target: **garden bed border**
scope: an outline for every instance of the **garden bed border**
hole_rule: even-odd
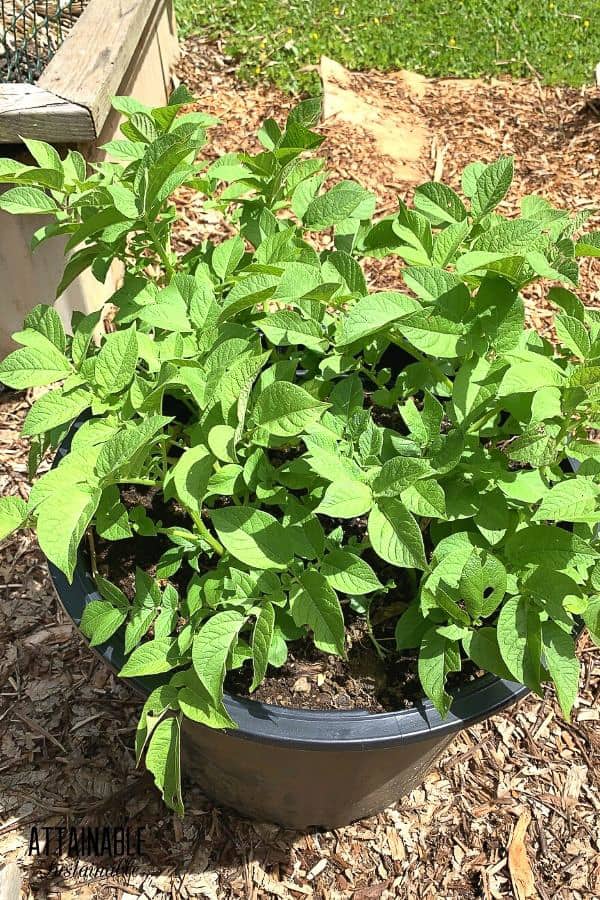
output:
[[[42,74],[37,84],[0,84],[0,143],[15,144],[23,138],[37,138],[53,143],[78,145],[95,141],[100,134],[111,108],[110,100],[139,59],[143,59],[145,42],[152,37],[166,7],[169,17],[173,18],[172,4],[163,0],[119,0],[117,15],[111,16],[105,0],[91,0]]]

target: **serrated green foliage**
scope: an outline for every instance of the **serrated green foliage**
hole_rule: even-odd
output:
[[[323,575],[315,571],[307,570],[300,576],[298,588],[293,591],[290,598],[292,615],[296,624],[300,626],[307,625],[312,632],[315,644],[321,651],[344,655],[344,619],[339,600],[336,593]]]
[[[28,515],[27,504],[22,498],[14,496],[7,496],[0,498],[0,540],[4,539],[22,526],[26,520]]]
[[[181,791],[180,733],[181,729],[180,718],[176,716],[168,716],[160,721],[152,730],[145,758],[146,766],[153,776],[166,804],[178,814],[183,815],[183,803]]]
[[[114,294],[115,318],[105,334],[98,315],[75,314],[68,330],[51,306],[34,308],[15,337],[20,346],[0,364],[0,379],[15,389],[52,386],[30,406],[23,433],[32,438],[31,471],[79,419],[68,453],[33,484],[28,502],[12,496],[0,500],[0,539],[31,524],[47,557],[71,579],[86,529],[110,542],[137,536],[161,546],[153,576],[138,568],[131,599],[99,574],[80,626],[95,647],[123,631],[126,659],[121,675],[164,680],[145,706],[136,743],[170,806],[181,809],[178,743],[182,716],[214,728],[234,728],[224,693],[228,671],[247,666],[253,692],[287,658],[288,644],[310,636],[321,653],[345,655],[347,610],[366,616],[365,630],[376,640],[377,621],[396,616],[395,644],[377,646],[385,660],[396,652],[415,651],[423,690],[443,716],[451,703],[446,680],[468,656],[475,665],[538,690],[552,680],[566,716],[575,701],[578,671],[572,636],[580,616],[594,641],[600,641],[600,553],[595,527],[600,517],[600,453],[588,430],[597,429],[600,394],[600,316],[574,293],[578,256],[598,256],[596,233],[578,236],[586,218],[554,209],[539,196],[523,198],[518,218],[500,213],[514,173],[511,158],[466,167],[460,194],[437,182],[416,189],[413,209],[399,201],[397,212],[373,222],[374,197],[356,182],[330,183],[323,161],[308,156],[320,144],[315,103],[301,104],[284,123],[264,123],[259,154],[231,153],[209,164],[197,157],[213,119],[196,112],[179,114],[189,96],[180,87],[167,107],[152,109],[129,98],[118,98],[125,139],[110,142],[111,159],[89,173],[77,157],[57,161],[51,147],[32,144],[41,169],[0,162],[20,193],[1,195],[12,213],[58,210],[34,242],[65,234],[73,249],[62,285],[88,267],[102,280],[114,259],[124,264],[123,286]],[[172,249],[173,191],[183,185],[206,210],[223,217],[226,240],[205,242],[181,256]],[[548,295],[556,310],[557,347],[525,327],[524,289],[540,278],[555,282]],[[377,291],[364,275],[362,259],[398,254],[405,262],[398,290]],[[128,503],[129,484],[151,492],[147,507]],[[174,525],[153,513],[153,495],[176,513]],[[173,585],[188,570],[193,574],[180,594]]]
[[[446,691],[444,686],[448,673],[460,671],[461,666],[460,653],[456,642],[438,633],[437,629],[433,627],[426,632],[421,641],[418,662],[418,672],[421,683],[426,694],[442,716],[446,714],[450,706],[452,698]]]
[[[262,607],[256,619],[252,635],[253,678],[250,690],[254,691],[261,683],[266,673],[269,660],[269,655],[273,638],[275,619],[275,611],[272,603],[267,601]]]

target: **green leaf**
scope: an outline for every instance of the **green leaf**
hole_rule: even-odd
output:
[[[62,163],[60,157],[54,147],[44,141],[38,141],[23,137],[23,142],[39,166],[44,169],[54,169],[58,172],[62,172]]]
[[[146,146],[143,142],[116,139],[103,144],[101,149],[114,159],[125,160],[129,161],[141,159],[144,155]]]
[[[571,291],[565,288],[559,287],[552,287],[548,292],[548,299],[554,303],[565,312],[567,316],[571,317],[583,322],[585,318],[585,309],[584,305],[578,297]]]
[[[580,665],[576,655],[573,637],[555,622],[550,620],[543,623],[542,628],[543,655],[546,666],[555,685],[562,712],[566,719],[570,718],[571,711],[578,694],[580,671]]]
[[[467,211],[460,197],[448,186],[439,182],[428,182],[416,188],[414,198],[414,204],[417,209],[429,217],[436,224],[441,222],[448,223],[458,223],[467,218]]]
[[[176,284],[172,284],[158,293],[154,302],[143,306],[139,313],[139,319],[147,325],[154,328],[159,328],[169,332],[189,332],[193,330],[189,319],[187,306],[185,301],[177,289]]]
[[[26,502],[19,497],[13,496],[0,497],[0,540],[3,540],[23,525],[26,520],[28,515]]]
[[[214,394],[215,400],[220,402],[224,419],[230,424],[239,423],[236,432],[236,440],[242,435],[248,402],[253,383],[269,358],[269,351],[258,356],[244,356],[234,361],[222,375],[216,387]]]
[[[600,231],[589,233],[580,237],[577,241],[575,247],[575,253],[576,257],[600,257]]]
[[[408,510],[416,515],[431,518],[446,518],[445,494],[443,488],[433,479],[426,479],[409,486],[401,491],[400,498]]]
[[[408,287],[419,297],[427,301],[434,301],[443,295],[449,292],[461,283],[457,275],[436,266],[408,266],[402,269],[401,274]]]
[[[324,652],[345,656],[345,630],[343,613],[337,595],[324,576],[313,570],[306,570],[299,578],[301,587],[290,597],[292,615],[295,623],[299,626],[306,625],[312,630],[315,646]]]
[[[96,358],[95,371],[95,378],[100,388],[107,394],[117,393],[129,385],[135,372],[138,356],[138,348],[137,333],[133,326],[127,329],[114,332],[106,337],[101,349]]]
[[[35,187],[23,186],[19,186],[8,190],[0,196],[0,210],[14,214],[41,214],[57,211],[56,203],[42,190]]]
[[[80,623],[80,627],[84,635],[90,639],[90,646],[94,647],[105,642],[118,630],[125,620],[127,614],[125,610],[116,608],[109,602],[105,600],[91,600],[85,607]]]
[[[430,265],[433,243],[431,225],[428,219],[419,213],[409,209],[403,201],[399,199],[399,212],[392,225],[394,231],[405,243],[398,249],[398,253],[406,259],[409,264],[424,265]]]
[[[541,694],[540,675],[541,653],[541,626],[539,614],[525,597],[511,597],[503,606],[498,617],[497,630],[498,645],[503,660],[515,680],[526,685],[536,692]]]
[[[177,696],[178,705],[186,717],[193,721],[217,729],[229,728],[233,729],[237,727],[222,703],[217,704],[211,697],[207,689],[192,669],[188,669],[185,674],[185,681]]]
[[[387,496],[395,498],[400,493],[419,479],[426,478],[432,475],[432,469],[428,460],[417,457],[409,457],[397,456],[385,462],[373,484],[373,490],[376,496]]]
[[[251,693],[258,687],[263,680],[267,669],[269,654],[273,638],[275,619],[275,611],[272,603],[267,601],[261,608],[259,615],[257,616],[252,636],[253,680],[250,689]]]
[[[342,289],[351,293],[362,295],[367,294],[367,286],[364,274],[360,265],[350,254],[342,251],[335,251],[327,256],[322,268],[322,275],[326,280],[337,281],[342,280]]]
[[[502,562],[490,553],[482,550],[481,554],[474,552],[466,562],[461,575],[459,588],[461,596],[470,615],[474,618],[486,617],[492,614],[503,600],[507,587],[507,572]]]
[[[352,519],[369,511],[373,501],[371,489],[368,485],[357,480],[343,479],[339,480],[335,479],[327,488],[319,505],[315,510],[315,513],[336,518]]]
[[[89,348],[92,343],[93,334],[100,320],[101,310],[98,310],[83,317],[78,323],[75,329],[71,349],[72,360],[78,369],[86,357]]]
[[[582,617],[593,641],[596,645],[600,647],[600,596],[596,595],[591,598],[585,611],[583,612]]]
[[[413,516],[401,502],[392,498],[379,498],[369,514],[368,525],[368,534],[374,550],[382,559],[399,567],[425,569],[427,565],[422,535],[419,527]]]
[[[56,289],[55,296],[60,297],[67,288],[83,271],[91,266],[98,261],[100,253],[99,245],[95,244],[92,246],[86,246],[72,255],[66,265],[60,282]]]
[[[136,731],[135,741],[136,759],[136,764],[139,765],[144,751],[153,732],[168,710],[177,710],[178,706],[177,699],[177,689],[169,684],[163,684],[152,691],[143,707]]]
[[[453,698],[446,692],[445,687],[446,678],[449,672],[460,671],[461,667],[460,654],[457,643],[437,633],[436,628],[431,628],[424,635],[420,646],[418,662],[418,672],[420,681],[426,694],[432,702],[442,717],[446,716]]]
[[[285,528],[270,513],[247,506],[243,507],[229,507],[211,510],[211,518],[220,540],[232,556],[251,567],[261,569],[285,569],[292,558],[291,545]]]
[[[499,649],[496,628],[492,627],[483,627],[469,632],[462,641],[466,655],[479,667],[494,674],[503,679],[512,680],[513,677],[504,662]]]
[[[255,405],[254,412],[254,420],[259,427],[263,428],[270,434],[280,437],[289,437],[299,434],[311,423],[317,420],[328,407],[328,404],[321,402],[298,385],[287,382],[273,382],[262,391]]]
[[[127,598],[120,588],[98,574],[95,577],[96,584],[100,593],[102,598],[110,603],[113,607],[126,612],[129,610],[129,602]]]
[[[223,686],[227,659],[232,646],[245,622],[245,617],[236,611],[223,611],[215,614],[208,619],[194,638],[192,649],[192,659],[194,670],[218,709],[222,708]]]
[[[65,250],[67,252],[74,249],[79,245],[87,241],[91,236],[97,234],[110,226],[127,220],[124,215],[113,208],[109,207],[98,212],[88,217],[71,235],[66,245]]]
[[[39,335],[40,340],[45,342],[43,349],[24,347],[15,351],[7,356],[0,365],[0,380],[10,387],[20,390],[29,387],[48,385],[59,380],[66,378],[73,370],[67,358],[45,338]]]
[[[239,278],[231,289],[224,301],[224,305],[219,318],[223,321],[233,318],[241,311],[251,308],[257,304],[265,302],[271,298],[279,282],[279,276],[265,273],[255,273],[243,278]]]
[[[133,536],[126,507],[120,502],[120,493],[117,485],[110,485],[104,488],[96,514],[96,529],[99,535],[107,540],[112,541],[126,539]]]
[[[519,219],[511,220],[500,219],[492,227],[482,233],[473,244],[473,249],[477,251],[500,252],[506,256],[513,255],[519,256],[523,253],[545,245],[540,226],[537,222]]]
[[[338,480],[353,481],[360,480],[362,473],[360,466],[352,459],[341,454],[337,445],[331,446],[320,446],[313,437],[306,436],[305,441],[309,454],[305,459],[312,470],[322,478],[330,482]]]
[[[182,817],[184,810],[181,793],[180,729],[180,722],[177,716],[169,716],[158,723],[152,733],[146,754],[145,764],[148,770],[153,774],[156,785],[159,789],[166,804]]]
[[[580,359],[585,359],[590,355],[591,343],[589,335],[583,323],[576,318],[568,315],[559,315],[555,317],[554,322],[557,335],[560,341]]]
[[[361,298],[351,309],[347,316],[342,320],[341,327],[337,337],[337,346],[341,348],[375,334],[392,323],[404,318],[421,309],[419,303],[406,295],[394,292],[380,292]]]
[[[486,495],[486,502],[478,511],[474,519],[476,527],[491,545],[496,545],[503,539],[514,518],[510,512],[504,495],[497,489]]]
[[[473,198],[477,187],[477,180],[486,168],[485,164],[481,162],[474,162],[467,165],[463,171],[461,178],[461,184],[463,192],[468,198]]]
[[[417,349],[430,355],[445,358],[452,358],[460,355],[458,347],[465,329],[463,323],[455,322],[443,316],[427,313],[415,313],[401,322],[401,332]]]
[[[358,218],[370,218],[375,208],[375,196],[353,181],[342,181],[335,185],[328,191],[310,202],[303,217],[304,226],[310,230],[323,230],[343,221],[351,216]]]
[[[177,496],[183,505],[195,513],[200,514],[202,509],[202,502],[206,494],[209,480],[214,471],[214,458],[203,445],[199,444],[185,451],[171,471]]]
[[[26,315],[23,326],[27,329],[32,329],[38,332],[48,339],[63,354],[66,349],[66,337],[62,321],[57,311],[51,306],[43,304],[38,304]]]
[[[537,391],[548,386],[562,386],[565,381],[565,375],[556,363],[547,357],[528,351],[518,351],[514,350],[505,356],[510,364],[509,368],[504,375],[496,394],[501,397],[520,393]]]
[[[164,673],[173,669],[177,664],[177,656],[173,653],[174,643],[173,638],[155,638],[142,644],[133,651],[118,674],[122,677],[128,677],[152,675]]]
[[[326,345],[322,326],[313,319],[305,319],[297,312],[290,310],[281,310],[270,314],[258,322],[257,326],[265,335],[270,342],[277,346],[294,346],[300,344],[318,351],[324,349]]]
[[[600,487],[588,478],[574,476],[556,484],[545,494],[540,505],[532,517],[532,521],[539,521],[596,522],[599,514],[597,510],[600,493]]]
[[[349,595],[363,595],[382,588],[383,586],[368,563],[353,553],[341,549],[337,549],[330,552],[325,556],[321,565],[321,573],[326,579],[330,586],[336,590]]]
[[[475,219],[479,220],[494,209],[507,194],[513,180],[513,157],[504,157],[485,167],[477,176],[472,196],[472,212]]]
[[[212,265],[215,272],[220,279],[224,280],[234,272],[239,263],[242,259],[245,251],[244,243],[241,237],[237,236],[226,240],[217,246],[213,252],[212,259]]]
[[[103,478],[111,476],[117,477],[120,472],[127,469],[135,459],[137,454],[144,452],[149,446],[151,441],[160,430],[172,420],[169,416],[151,415],[136,425],[129,423],[114,434],[103,444],[95,464],[95,470],[98,477]]]
[[[37,510],[37,535],[40,546],[45,555],[64,573],[71,583],[77,557],[77,551],[82,537],[91,520],[100,499],[100,491],[96,488],[81,484],[71,486],[68,491],[54,493],[41,503]]]
[[[466,220],[448,226],[436,236],[433,249],[432,258],[433,263],[437,266],[443,267],[449,264],[453,260],[457,250],[464,241],[469,233],[470,229],[468,221]]]
[[[135,606],[125,630],[125,654],[129,653],[139,644],[142,639],[148,632],[158,613],[156,608],[148,608]]]
[[[542,560],[545,566],[559,571],[572,566],[582,565],[588,567],[598,558],[598,551],[587,541],[575,534],[557,526],[534,524],[521,529],[510,536],[505,543],[505,552],[511,564],[516,566],[539,565]]]
[[[431,620],[425,618],[421,609],[421,603],[417,600],[413,600],[399,618],[395,628],[395,635],[396,649],[400,651],[407,649],[413,649],[420,645],[424,635],[431,626]]]
[[[283,263],[284,270],[273,295],[273,300],[279,300],[285,302],[293,302],[298,301],[305,296],[320,288],[321,282],[319,271],[316,266],[300,262],[291,261]]]
[[[508,458],[520,462],[528,463],[532,466],[544,466],[553,464],[556,460],[558,449],[556,438],[559,429],[557,425],[549,424],[547,425],[537,425],[533,429],[518,436],[507,446],[505,451]],[[536,393],[535,401],[541,401],[544,391],[555,391],[555,388],[543,388]]]

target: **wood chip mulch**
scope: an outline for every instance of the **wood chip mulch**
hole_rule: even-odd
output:
[[[18,535],[0,547],[0,881],[16,900],[21,879],[25,898],[207,898],[355,900],[457,900],[461,898],[567,900],[600,899],[600,653],[584,640],[580,647],[583,670],[581,695],[571,723],[563,721],[553,696],[525,699],[516,707],[457,736],[421,788],[373,818],[332,832],[301,834],[246,820],[211,804],[191,785],[186,785],[186,816],[182,821],[165,811],[145,773],[135,771],[132,748],[140,701],[93,656],[57,604],[40,551],[30,535]],[[440,96],[433,81],[422,111],[431,117],[437,140],[430,164],[453,182],[464,163],[474,158],[491,159],[501,150],[517,153],[518,183],[511,198],[539,189],[555,200],[585,206],[597,195],[600,128],[591,92],[540,88],[534,83],[474,85],[471,99],[445,82]],[[217,49],[193,40],[186,43],[179,74],[201,98],[202,109],[217,112],[225,123],[216,135],[219,152],[235,148],[267,114],[280,115],[290,101],[273,90],[240,85]],[[31,826],[120,824],[126,819],[132,828],[144,826],[142,855],[131,874],[89,869],[73,874],[63,858],[28,856]],[[0,393],[0,494],[26,494],[26,444],[17,435],[32,398],[23,394]],[[355,176],[378,192],[382,209],[391,208],[397,187],[388,188],[379,165],[357,136],[338,129],[331,134],[327,152],[335,171],[345,178]],[[181,197],[180,249],[224,227],[196,201]],[[535,325],[547,327],[547,309],[532,296],[529,309]],[[582,279],[589,298],[598,298],[598,273],[589,266]],[[388,103],[394,103],[392,78],[382,77]],[[372,274],[377,281],[396,276],[383,267]]]

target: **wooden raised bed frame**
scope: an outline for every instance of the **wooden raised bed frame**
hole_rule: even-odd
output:
[[[121,116],[111,108],[111,97],[116,94],[131,95],[150,106],[164,106],[171,89],[170,68],[179,54],[172,0],[91,0],[42,74],[37,84],[0,84],[0,156],[9,156],[27,161],[27,155],[20,138],[36,138],[56,145],[62,156],[68,147],[75,147],[90,161],[104,156],[100,148],[117,134]],[[21,327],[24,315],[38,302],[52,302],[64,266],[64,238],[57,238],[43,245],[33,255],[30,249],[31,237],[49,218],[40,215],[14,216],[0,211],[0,283],[2,290],[0,325],[0,359],[15,346],[9,336]],[[102,306],[118,287],[121,270],[115,262],[103,283],[97,282],[89,271],[82,272],[55,303],[67,326],[73,309],[89,312]]]
[[[41,139],[56,144],[86,145],[94,143],[100,136],[111,110],[110,101],[114,94],[127,91],[128,86],[137,80],[138,69],[148,58],[148,43],[154,41],[160,57],[152,67],[152,76],[163,81],[177,53],[177,42],[172,4],[163,0],[91,0],[44,71],[36,84],[0,84],[0,143],[18,144],[21,137]],[[168,84],[162,83],[163,92],[168,95]]]

